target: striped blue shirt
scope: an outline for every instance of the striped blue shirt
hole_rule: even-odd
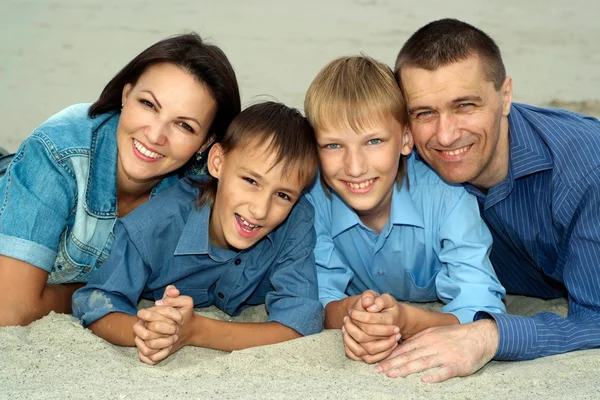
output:
[[[482,214],[492,233],[494,241],[491,258],[498,277],[509,293],[545,298],[568,297],[569,310],[566,318],[550,312],[539,313],[531,317],[479,312],[474,319],[494,318],[499,328],[500,340],[495,360],[516,360],[531,359],[581,349],[600,347],[600,123],[597,119],[561,110],[540,108],[514,103],[509,114],[510,156],[509,171],[504,181],[490,189],[486,195],[470,185],[465,185],[468,191],[477,196]]]

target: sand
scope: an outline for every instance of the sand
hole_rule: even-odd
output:
[[[478,25],[496,39],[501,48],[509,75],[514,79],[514,101],[568,108],[600,117],[600,24],[596,23],[600,4],[595,0],[566,1],[514,0],[499,2],[464,1],[458,2],[434,1],[404,2],[397,0],[310,0],[295,2],[273,0],[235,1],[183,0],[159,1],[1,0],[0,5],[0,118],[4,127],[0,132],[0,146],[13,150],[41,121],[69,104],[94,101],[105,83],[132,57],[153,42],[174,33],[195,30],[223,48],[232,61],[239,79],[245,105],[270,96],[301,109],[306,88],[323,64],[338,56],[363,52],[391,64],[404,40],[418,27],[431,20],[451,15]],[[338,398],[350,399],[475,398],[600,398],[600,381],[597,370],[600,350],[581,351],[525,362],[492,362],[475,375],[435,385],[422,384],[418,375],[403,379],[391,379],[373,374],[370,366],[348,360],[343,353],[339,332],[331,331],[277,345],[227,353],[198,348],[184,348],[162,364],[150,368],[137,360],[135,349],[112,346],[83,329],[72,316],[52,314],[28,327],[0,328],[0,398],[23,399],[83,398],[144,399],[220,398],[229,399],[293,399]],[[549,301],[522,297],[508,297],[508,311],[527,316],[539,311],[568,312],[565,299]],[[246,311],[240,319],[260,322],[265,317],[264,308],[258,307]],[[224,317],[214,309],[202,312],[214,317]]]

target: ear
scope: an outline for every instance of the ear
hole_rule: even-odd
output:
[[[405,128],[403,136],[403,143],[401,149],[401,154],[406,156],[410,154],[413,150],[414,142],[411,130],[409,125],[408,124]]]
[[[124,105],[130,93],[133,86],[131,83],[127,83],[123,88],[122,95],[122,99],[121,103]]]
[[[224,158],[224,154],[223,149],[219,143],[215,143],[212,147],[209,152],[207,162],[207,166],[209,174],[216,179],[220,179],[223,170]]]
[[[500,90],[502,97],[502,115],[506,117],[509,115],[511,103],[512,103],[513,90],[512,85],[512,78],[507,76]]]

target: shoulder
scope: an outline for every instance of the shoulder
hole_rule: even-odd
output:
[[[91,104],[74,104],[62,110],[50,117],[33,131],[31,138],[40,140],[48,146],[59,152],[65,150],[73,148],[90,148],[92,140],[92,134],[102,125],[108,120],[118,115],[112,113],[100,115],[94,118],[88,117],[88,111]]]
[[[290,212],[287,218],[275,229],[269,234],[269,238],[272,240],[276,247],[284,246],[290,242],[302,242],[308,239],[311,243],[311,246],[314,245],[314,230],[313,226],[314,220],[314,210],[312,204],[302,195]],[[285,251],[289,249],[282,249]]]
[[[420,201],[422,196],[429,196],[442,195],[451,197],[456,199],[464,195],[466,192],[462,185],[458,184],[449,183],[443,180],[428,164],[424,162],[415,151],[407,160],[407,171],[409,191],[413,196],[418,196]],[[406,186],[406,182],[403,184]]]
[[[196,199],[200,190],[194,186],[192,178],[183,178],[173,186],[163,191],[135,209],[121,220],[125,228],[129,231],[143,235],[147,234],[152,235],[159,229],[175,229],[186,222],[189,216],[196,209]]]
[[[593,117],[560,109],[544,108],[521,104],[514,104],[512,109],[518,111],[519,115],[532,126],[535,134],[539,136],[550,153],[555,167],[554,172],[562,175],[566,180],[577,181],[591,170],[600,167],[600,126],[600,121]]]

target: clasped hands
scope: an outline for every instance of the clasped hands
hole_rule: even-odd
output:
[[[202,317],[195,314],[193,300],[190,296],[182,296],[176,286],[168,285],[162,299],[155,302],[154,307],[138,310],[138,322],[132,327],[135,334],[135,343],[138,350],[138,356],[141,361],[153,366],[190,342],[192,320]]]
[[[369,364],[380,363],[373,369],[377,373],[385,373],[390,377],[404,377],[416,373],[433,370],[420,379],[424,382],[432,383],[443,381],[456,376],[468,376],[477,371],[493,358],[496,352],[499,340],[498,329],[494,320],[485,319],[472,323],[430,327],[422,330],[419,324],[430,312],[405,304],[400,303],[388,294],[380,295],[369,289],[357,297],[344,320],[342,330],[345,352],[348,357],[354,360],[361,360]]]

